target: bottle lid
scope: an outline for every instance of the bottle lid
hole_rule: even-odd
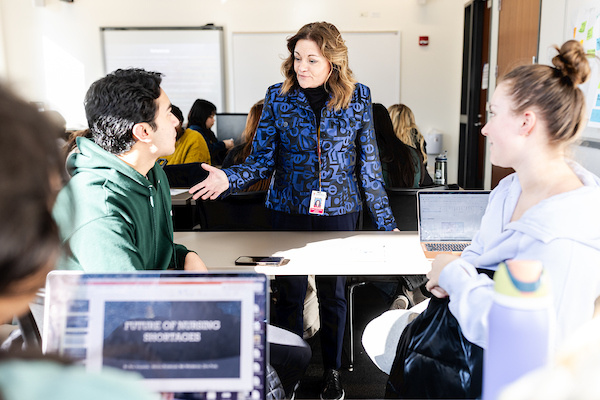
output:
[[[540,261],[520,260],[510,260],[505,263],[500,263],[494,275],[495,287],[496,293],[511,297],[526,297],[531,298],[546,297],[549,291],[542,265]]]
[[[437,156],[436,157],[436,161],[447,161],[447,151],[445,151]]]

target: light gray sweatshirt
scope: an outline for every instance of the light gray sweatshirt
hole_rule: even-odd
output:
[[[556,315],[556,346],[560,345],[570,333],[592,318],[595,300],[600,294],[600,178],[573,162],[569,162],[570,166],[584,184],[581,188],[550,197],[527,210],[518,221],[510,222],[521,192],[521,185],[516,173],[504,178],[490,195],[489,201],[479,232],[459,259],[449,263],[440,275],[439,284],[450,295],[450,310],[457,319],[466,338],[485,349],[487,340],[487,317],[493,301],[493,281],[483,274],[478,274],[475,268],[496,269],[499,263],[511,259],[538,260],[542,262],[550,281]]]

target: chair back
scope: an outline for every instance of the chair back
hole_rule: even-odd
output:
[[[271,215],[271,210],[265,207],[265,203],[267,191],[246,192],[242,192],[230,195],[222,199],[212,200],[198,200],[197,203],[200,230],[211,231],[258,231],[271,230],[272,226]]]
[[[194,163],[168,165],[168,164],[162,167],[165,172],[169,181],[169,186],[172,188],[189,188],[202,181],[208,176],[208,172],[201,167],[201,163],[196,162]]]
[[[397,188],[387,187],[386,191],[391,209],[397,224],[399,230],[404,231],[418,231],[417,192],[425,190],[448,190],[448,186],[444,185],[438,186],[434,186],[418,188]],[[377,230],[369,214],[363,218],[363,223],[362,230]]]

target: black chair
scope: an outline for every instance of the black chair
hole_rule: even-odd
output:
[[[164,165],[163,169],[166,174],[169,181],[169,186],[172,188],[189,188],[193,186],[197,183],[203,180],[208,176],[208,172],[201,167],[201,163],[197,162],[192,163],[169,165]]]
[[[267,191],[244,192],[233,194],[221,199],[213,200],[197,200],[198,217],[200,225],[200,230],[209,231],[263,231],[272,229],[271,210],[265,207],[265,202]]]
[[[425,190],[447,190],[449,187],[445,185],[438,186],[431,186],[420,188],[386,188],[386,192],[388,197],[391,209],[400,231],[418,231],[417,200],[417,192]],[[375,225],[363,206],[362,230],[376,230]]]

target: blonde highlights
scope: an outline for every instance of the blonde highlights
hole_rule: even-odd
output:
[[[331,68],[330,74],[325,84],[326,90],[331,94],[331,98],[328,104],[329,109],[339,110],[348,108],[350,102],[355,88],[356,81],[353,77],[352,72],[348,65],[348,49],[338,29],[332,24],[325,22],[316,22],[305,25],[293,36],[288,39],[287,46],[290,53],[289,57],[283,62],[281,70],[285,80],[280,90],[281,94],[286,94],[291,90],[299,87],[299,85],[294,68],[294,50],[299,40],[310,40],[316,43],[323,55],[329,61]]]
[[[407,106],[403,104],[396,104],[389,107],[388,110],[393,126],[396,135],[403,143],[416,149],[419,151],[425,164],[427,163],[427,155],[425,151],[425,143],[424,138],[416,124],[414,115],[411,109]]]

